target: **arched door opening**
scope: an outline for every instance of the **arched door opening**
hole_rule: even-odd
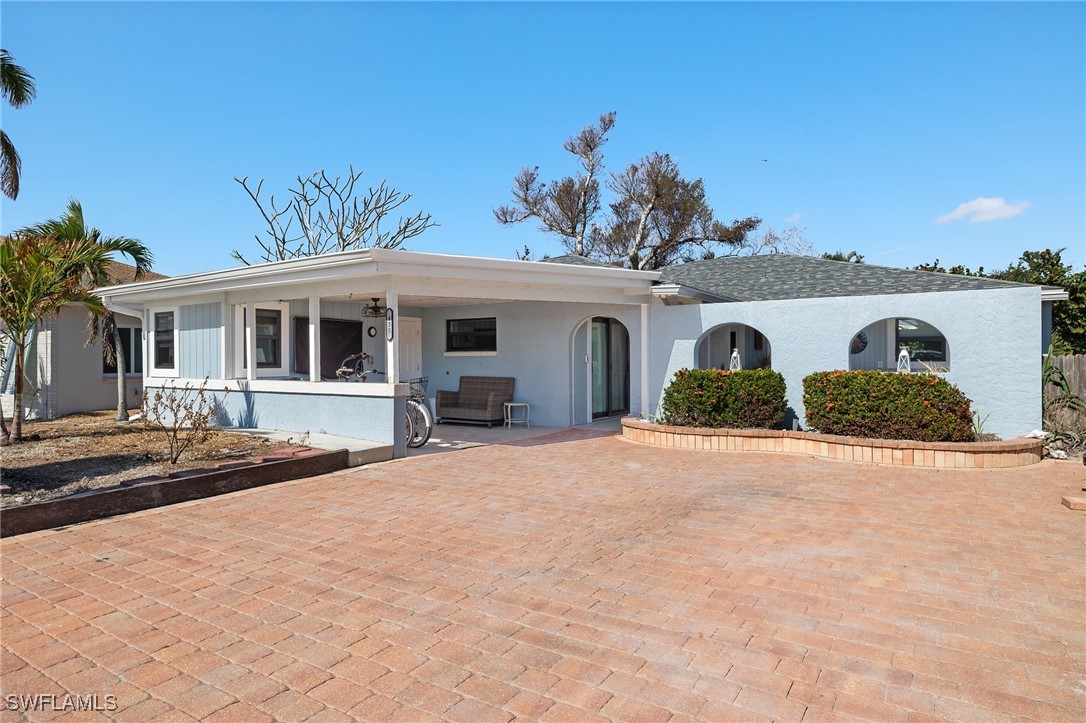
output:
[[[573,365],[574,373],[573,396],[573,424],[580,424],[594,420],[628,413],[630,409],[630,362],[629,333],[625,326],[617,320],[609,317],[594,317],[585,321],[575,330],[573,340]]]
[[[744,369],[771,368],[771,346],[769,340],[758,330],[748,325],[737,323],[730,323],[713,328],[699,339],[696,350],[697,366],[702,369],[722,369],[726,370],[730,368],[733,351],[738,350],[740,367]]]

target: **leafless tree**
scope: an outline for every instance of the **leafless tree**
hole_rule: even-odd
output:
[[[676,263],[726,254],[737,254],[743,249],[748,236],[761,222],[755,217],[734,220],[729,225],[717,219],[707,200],[702,179],[690,180],[683,177],[677,165],[669,155],[654,152],[620,172],[612,174],[606,185],[615,196],[608,221],[595,235],[596,256],[607,261],[618,262],[633,269],[657,269]]]
[[[385,181],[356,194],[356,187],[363,174],[351,166],[346,177],[329,177],[323,169],[306,177],[298,176],[296,187],[289,189],[290,200],[280,208],[273,195],[261,201],[262,179],[253,188],[248,182],[248,177],[233,179],[244,188],[259,210],[267,226],[263,235],[254,235],[261,250],[261,261],[268,262],[369,247],[394,249],[402,246],[404,242],[437,225],[429,214],[419,213],[399,217],[394,226],[382,228],[382,223],[389,223],[391,216],[413,197],[388,186]],[[234,250],[230,255],[247,266],[251,263],[241,252]]]
[[[806,237],[806,229],[796,226],[790,226],[778,232],[772,227],[766,228],[758,237],[751,240],[747,251],[748,255],[754,255],[770,253],[809,256],[816,256],[815,244]]]
[[[616,112],[601,114],[596,125],[587,126],[564,142],[565,150],[578,157],[581,170],[574,176],[561,178],[549,183],[539,180],[539,167],[524,168],[515,176],[512,191],[512,203],[494,209],[495,218],[501,225],[511,225],[533,218],[539,221],[541,229],[559,235],[568,253],[584,256],[589,254],[588,242],[593,221],[601,209],[599,177],[603,168],[603,147],[607,141],[606,135],[614,126]]]

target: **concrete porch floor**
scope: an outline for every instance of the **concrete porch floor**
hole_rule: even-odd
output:
[[[590,424],[568,428],[516,425],[509,428],[498,426],[489,428],[483,425],[472,425],[449,423],[435,425],[432,437],[426,445],[420,448],[408,450],[408,457],[427,455],[493,445],[514,445],[529,440],[542,438],[570,430],[582,430],[576,436],[583,436],[587,432],[598,433],[602,436],[608,434],[620,434],[621,428],[618,417],[599,420]]]

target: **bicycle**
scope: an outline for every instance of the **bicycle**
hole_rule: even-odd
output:
[[[406,402],[406,411],[409,422],[408,431],[408,447],[419,448],[426,444],[432,435],[434,420],[427,401],[426,388],[428,384],[428,377],[420,377],[403,381],[410,386],[410,392]]]
[[[410,385],[410,392],[406,401],[405,428],[408,448],[419,448],[426,444],[432,435],[434,421],[427,402],[426,387],[428,383],[428,377],[420,377],[402,382]],[[374,358],[368,352],[361,352],[345,358],[336,372],[337,377],[346,381],[366,382],[370,375],[385,375],[385,372],[374,369],[365,369],[365,364],[374,364]]]

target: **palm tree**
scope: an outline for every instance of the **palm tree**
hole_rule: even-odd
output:
[[[87,227],[81,203],[72,198],[61,218],[48,220],[25,230],[37,235],[54,237],[62,241],[73,241],[84,239],[94,244],[107,246],[110,250],[125,254],[133,261],[136,270],[134,279],[138,280],[151,266],[153,257],[148,248],[139,240],[121,236],[104,236],[98,228]],[[106,362],[117,365],[117,421],[124,422],[129,420],[127,401],[126,362],[120,331],[113,312],[108,311],[103,315],[94,315],[87,344],[91,345],[101,340]],[[95,287],[106,286],[116,282],[109,276],[106,266],[102,265],[100,269],[89,271],[89,282]]]
[[[15,379],[13,420],[11,430],[1,424],[3,435],[0,444],[8,444],[22,439],[25,344],[28,333],[45,315],[55,315],[68,304],[80,304],[93,314],[101,315],[106,311],[89,280],[104,273],[113,252],[126,252],[127,243],[110,240],[95,242],[89,239],[63,240],[56,237],[21,231],[0,239],[0,325],[3,337],[13,342],[15,347]]]
[[[36,92],[34,79],[25,69],[15,63],[7,50],[0,49],[0,93],[12,107],[17,108],[27,105],[34,99]],[[13,201],[18,196],[21,167],[21,160],[12,142],[6,132],[0,129],[0,190]]]

